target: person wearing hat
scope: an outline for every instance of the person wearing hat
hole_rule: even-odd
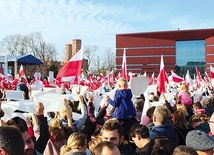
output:
[[[204,131],[200,130],[193,130],[189,131],[186,137],[186,145],[190,147],[191,147],[196,150],[199,155],[213,155],[214,151],[213,148],[214,150],[214,139],[206,133]]]

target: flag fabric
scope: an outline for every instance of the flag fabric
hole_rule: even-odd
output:
[[[146,70],[143,75],[143,77],[145,77],[146,79],[147,75]]]
[[[184,79],[172,71],[171,70],[171,75],[173,83],[174,82],[179,83],[184,81]]]
[[[214,78],[214,66],[213,68],[210,64],[210,77],[213,78]]]
[[[154,74],[154,72],[153,72],[150,78],[150,80],[149,85],[153,85],[155,81]]]
[[[195,67],[197,76],[196,78],[197,86],[199,89],[201,87],[202,77],[199,69],[197,68],[199,67]]]
[[[205,72],[204,81],[206,82],[210,82],[210,78],[206,71]]]
[[[162,93],[166,92],[166,88],[165,83],[167,82],[168,84],[168,78],[166,74],[165,69],[163,58],[163,55],[161,55],[160,70],[159,77],[158,81],[159,79],[159,89],[160,93]]]
[[[66,64],[60,69],[57,75],[56,79],[58,80],[67,81],[71,81],[71,80],[73,81],[76,77],[80,76],[82,69],[83,59],[84,47],[82,47]]]
[[[127,69],[126,56],[126,49],[124,49],[123,56],[122,66],[121,73],[121,77],[125,78],[126,80],[128,78],[127,73]]]
[[[150,122],[150,118],[146,115],[147,111],[150,107],[151,103],[150,105],[149,98],[149,94],[147,91],[145,95],[145,99],[144,106],[142,112],[140,124],[145,125],[146,125]]]
[[[202,81],[202,77],[199,69],[197,68],[199,67],[195,67],[197,76],[197,80],[201,82]]]
[[[107,75],[107,79],[108,85],[109,86],[114,82],[113,71],[113,70]]]
[[[28,81],[24,72],[23,65],[20,66],[19,77],[23,77],[24,79],[24,84],[28,84]]]

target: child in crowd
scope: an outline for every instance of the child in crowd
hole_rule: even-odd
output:
[[[128,89],[128,84],[126,79],[124,78],[119,78],[117,82],[117,88],[118,88],[115,94],[114,99],[115,100],[111,100],[107,95],[107,102],[114,107],[111,113],[111,117],[116,118],[119,120],[135,119],[134,118],[136,117],[136,113],[135,109],[133,105],[132,98],[132,93],[130,89]]]
[[[133,104],[132,99],[132,93],[130,89],[128,89],[128,83],[126,79],[124,78],[119,78],[117,82],[117,88],[118,88],[115,93],[114,100],[112,100],[108,97],[107,96],[107,101],[111,106],[112,104],[113,108],[110,116],[113,118],[117,118],[118,120],[122,125],[124,129],[124,138],[125,140],[129,140],[128,135],[128,133],[133,124],[137,123],[136,115],[136,111]]]
[[[198,101],[193,104],[194,114],[205,114],[205,110],[200,102],[201,101]]]

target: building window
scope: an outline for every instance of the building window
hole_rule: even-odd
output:
[[[186,75],[187,70],[189,70],[191,77],[193,78],[196,73],[195,68],[196,67],[198,67],[202,75],[203,73],[204,75],[205,63],[205,41],[203,40],[193,40],[189,41],[176,41],[176,73],[180,75],[181,76]]]

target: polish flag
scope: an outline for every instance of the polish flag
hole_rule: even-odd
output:
[[[172,81],[178,83],[185,81],[184,80],[183,78],[179,76],[175,73],[172,71],[171,72]]]
[[[205,72],[204,81],[206,82],[210,82],[210,78],[206,71]]]
[[[193,82],[190,76],[189,71],[188,69],[187,72],[185,76],[185,83],[186,83],[188,87],[193,85]]]
[[[146,79],[147,75],[146,70],[143,75],[143,77],[145,77]]]
[[[153,85],[155,81],[154,74],[154,72],[153,72],[150,78],[150,82],[149,85]]]
[[[114,82],[113,71],[112,71],[108,74],[107,78],[108,82],[108,86],[110,86],[110,84]]]
[[[201,82],[202,81],[202,77],[199,69],[197,68],[199,67],[195,67],[197,75],[197,80]]]
[[[159,78],[159,89],[160,93],[162,93],[166,92],[166,88],[165,83],[167,82],[168,84],[168,78],[166,74],[165,69],[163,58],[163,55],[161,55],[160,69]]]
[[[201,87],[202,77],[199,69],[197,68],[199,67],[195,67],[197,76],[196,78],[197,86],[199,89]]]
[[[126,80],[128,78],[127,73],[127,69],[126,56],[126,49],[124,49],[123,56],[122,66],[121,73],[121,77],[125,78]]]
[[[23,77],[25,80],[24,79],[24,84],[28,84],[28,82],[26,76],[24,72],[23,65],[20,66],[19,77]]]
[[[214,69],[210,64],[210,77],[213,78],[214,78]]]
[[[75,80],[75,78],[80,76],[81,74],[83,61],[83,57],[84,47],[82,47],[66,64],[60,69],[57,75],[56,79],[59,80],[61,79],[61,81],[69,81],[71,82]]]

